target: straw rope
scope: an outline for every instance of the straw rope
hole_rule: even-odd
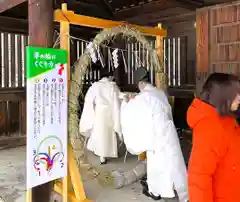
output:
[[[84,152],[84,137],[79,134],[79,120],[78,115],[79,111],[79,95],[82,95],[82,91],[84,82],[84,77],[88,70],[91,66],[91,58],[88,52],[86,50],[75,63],[74,70],[70,84],[69,109],[68,127],[69,129],[69,138],[79,167],[83,168],[87,168],[89,174],[94,177],[98,176],[99,179],[106,184],[111,184],[112,180],[109,174],[104,173],[96,168],[94,168],[88,160]],[[164,74],[163,71],[164,71],[156,51],[152,47],[145,38],[139,31],[134,28],[125,25],[121,26],[108,29],[105,29],[98,34],[96,36],[93,40],[92,43],[98,47],[103,44],[107,44],[112,41],[113,41],[116,36],[121,36],[124,38],[134,38],[139,42],[149,51],[150,55],[150,61],[153,65],[154,70],[159,74]],[[161,83],[165,84],[166,82],[163,78]]]

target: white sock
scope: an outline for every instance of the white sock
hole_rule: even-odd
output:
[[[155,196],[159,196],[161,194],[157,194],[156,192],[154,192],[149,188],[148,192]]]
[[[152,192],[150,192],[151,194],[157,197],[159,196],[159,194]]]
[[[104,157],[100,157],[100,161],[101,163],[105,162],[106,158]]]

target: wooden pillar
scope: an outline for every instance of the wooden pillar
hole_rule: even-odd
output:
[[[197,58],[196,65],[196,95],[199,96],[200,92],[205,81],[208,75],[210,64],[210,53],[211,47],[209,47],[210,41],[209,34],[210,30],[209,25],[210,24],[209,20],[210,16],[209,11],[208,9],[201,9],[196,12],[196,27],[197,41],[196,54]]]
[[[160,60],[163,60],[163,36],[157,36],[156,39],[156,43],[157,53],[159,56]],[[157,28],[162,29],[162,24],[158,24]]]
[[[28,0],[28,11],[29,33],[29,45],[31,46],[48,47],[52,47],[53,43],[53,0]],[[50,182],[32,189],[32,201],[35,202],[46,202],[50,201],[51,191],[52,193],[53,188],[53,184],[54,183]]]
[[[68,52],[68,56],[67,54],[68,60],[67,58],[68,72],[68,87],[69,89],[70,74],[71,76],[70,67],[70,37],[69,39],[70,26],[69,22],[60,22],[60,34],[61,38],[60,43],[60,48],[63,49],[67,50]],[[64,3],[62,5],[62,12],[67,12],[67,5],[68,4]]]
[[[61,35],[60,44],[60,48],[66,50],[68,55],[67,56],[67,63],[68,71],[67,75],[68,77],[68,81],[67,86],[68,84],[68,90],[70,87],[70,74],[71,76],[70,67],[70,37],[69,39],[70,26],[69,22],[60,22],[60,37]],[[70,185],[69,179],[70,180],[69,172],[68,172],[66,177],[63,178],[63,185],[62,196],[63,202],[67,202],[68,200],[68,189]],[[67,5],[68,4],[64,3],[62,5],[62,12],[67,12]],[[69,160],[69,155],[68,158]]]
[[[53,43],[53,0],[29,0],[28,3],[28,12],[29,32],[29,45],[31,46],[48,47],[52,47]]]
[[[160,60],[160,64],[163,65],[164,58],[163,57],[163,36],[157,36],[156,38],[156,42],[155,46],[157,50],[157,54],[158,54]],[[160,89],[161,88],[165,88],[165,86],[161,86],[164,84],[162,84],[163,80],[162,82],[163,78],[165,80],[164,76],[166,75],[162,72],[156,72],[155,75],[155,81],[156,87]],[[162,24],[158,24],[157,28],[162,29]]]

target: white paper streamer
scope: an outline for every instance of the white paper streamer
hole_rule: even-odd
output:
[[[121,51],[122,55],[124,64],[125,73],[127,73],[128,69],[128,68],[124,54],[122,50]]]
[[[103,68],[104,66],[105,68],[105,62],[103,58],[103,56],[100,50],[100,47],[97,48],[98,57]]]
[[[113,64],[115,69],[118,68],[119,65],[118,60],[118,49],[116,49],[112,52],[113,60]]]
[[[93,62],[96,63],[97,61],[97,59],[94,45],[91,41],[87,46],[86,48],[88,51]]]

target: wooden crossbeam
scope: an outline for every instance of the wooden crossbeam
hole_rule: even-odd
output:
[[[16,18],[8,17],[4,16],[0,16],[0,31],[15,33],[20,33],[27,34],[28,32],[28,20]]]
[[[0,13],[4,12],[22,3],[27,2],[27,0],[0,0]]]
[[[148,3],[146,3],[138,5],[131,7],[131,6],[127,8],[118,10],[115,14],[117,18],[121,19],[125,19],[132,18],[132,17],[146,14],[153,13],[157,12],[161,14],[162,11],[164,10],[175,6],[172,0],[158,0],[156,1],[148,1]]]
[[[55,11],[55,15],[54,15],[56,23],[57,22],[67,22],[74,25],[78,25],[88,27],[97,28],[102,29],[115,27],[120,26],[127,23],[119,21],[114,21],[96,18],[82,15],[75,14],[73,11],[67,11],[65,12],[59,9],[58,9],[56,10]],[[137,29],[143,33],[144,35],[155,36],[166,36],[166,30],[157,28],[141,26],[130,24],[127,25],[131,27],[133,27]]]
[[[205,6],[204,2],[193,1],[189,0],[174,0],[176,1],[176,5],[178,5],[180,7],[185,8],[191,10],[196,10],[198,8]]]

